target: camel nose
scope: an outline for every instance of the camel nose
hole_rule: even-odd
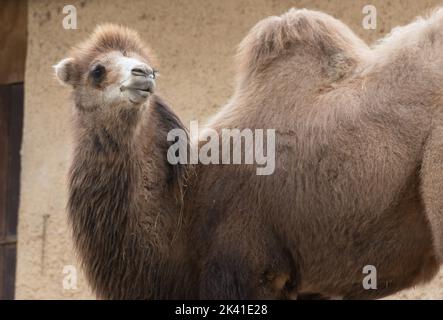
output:
[[[151,74],[153,74],[153,70],[146,66],[136,66],[131,70],[131,74],[135,76],[140,76],[147,77]]]

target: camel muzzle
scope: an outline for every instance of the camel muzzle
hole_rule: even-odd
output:
[[[145,101],[154,91],[155,87],[155,80],[148,76],[135,75],[137,76],[133,76],[120,87],[121,92],[127,94],[130,101],[134,103],[141,103]]]

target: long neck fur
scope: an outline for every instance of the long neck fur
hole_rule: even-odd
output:
[[[94,119],[95,126],[89,126],[81,114],[76,120],[77,132],[75,153],[70,174],[69,214],[73,227],[74,241],[90,283],[98,297],[109,299],[140,299],[185,298],[193,297],[192,287],[189,283],[191,275],[190,267],[186,261],[183,234],[180,224],[181,204],[183,185],[186,178],[186,169],[181,166],[173,167],[166,162],[166,154],[169,143],[166,139],[167,132],[174,128],[183,128],[182,123],[159,98],[154,96],[147,111],[122,111],[117,115],[112,127],[101,125],[99,119]]]

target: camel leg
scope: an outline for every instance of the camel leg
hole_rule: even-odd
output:
[[[250,279],[253,277],[252,270],[242,258],[233,254],[229,255],[221,253],[215,255],[211,255],[208,259],[201,276],[200,285],[200,299],[217,299],[224,300],[229,299],[233,300],[252,299],[255,294],[256,287]]]
[[[234,234],[227,232],[217,232],[224,237],[218,237],[211,246],[210,252],[204,264],[200,280],[200,299],[283,299],[292,297],[295,291],[294,277],[289,257],[277,245],[276,241],[268,235],[262,233],[256,229],[249,234],[245,232]]]
[[[425,146],[424,156],[421,170],[422,186],[422,194],[424,202],[426,214],[432,231],[436,253],[439,260],[443,262],[443,125],[433,126],[431,133]]]

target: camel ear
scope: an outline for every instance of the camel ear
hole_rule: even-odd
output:
[[[74,79],[74,70],[75,72],[74,63],[74,59],[72,58],[65,58],[60,61],[60,62],[53,66],[55,73],[56,76],[60,83],[64,85],[73,85]]]

